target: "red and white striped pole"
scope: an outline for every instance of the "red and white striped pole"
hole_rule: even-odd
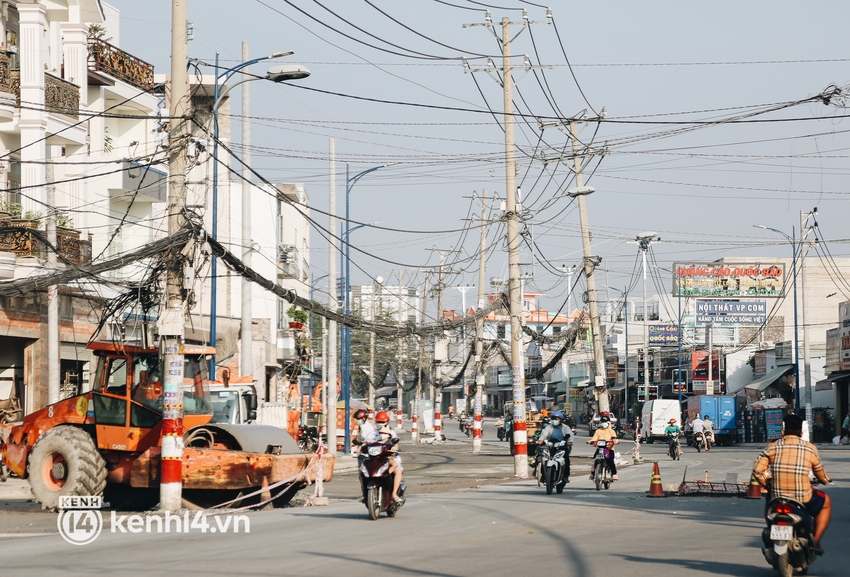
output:
[[[441,392],[435,392],[435,414],[434,419],[435,441],[442,441],[441,431],[442,427],[441,408]]]
[[[411,438],[414,443],[418,443],[418,423],[419,403],[419,399],[415,398],[413,404],[413,412],[411,430]]]
[[[474,399],[474,411],[473,434],[473,453],[480,453],[482,444],[482,393],[484,386],[484,374],[476,374],[476,393]]]
[[[399,405],[397,409],[397,418],[396,429],[399,431],[403,430],[403,413],[400,404]]]
[[[183,339],[185,328],[185,304],[183,296],[183,262],[179,259],[172,259],[167,271],[166,288],[166,310],[160,315],[159,329],[165,366],[163,377],[160,482],[160,510],[175,511],[182,507],[183,397],[181,388],[184,376]],[[190,108],[188,98],[186,31],[187,6],[188,0],[172,0],[172,45],[170,114],[172,121],[170,133],[168,211],[168,233],[173,235],[183,228],[185,220],[183,213],[186,204],[186,147],[183,139],[189,136],[187,122],[183,119]]]

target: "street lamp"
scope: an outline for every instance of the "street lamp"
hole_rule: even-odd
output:
[[[353,229],[350,228],[350,191],[359,179],[367,174],[397,163],[389,163],[376,166],[365,170],[351,177],[349,175],[349,164],[346,163],[345,224],[345,265],[344,304],[346,317],[350,314],[350,245],[349,238],[351,232],[367,225],[359,225]],[[350,389],[351,383],[350,360],[350,327],[344,326],[345,353],[346,359],[343,375],[343,392],[345,403],[344,413],[345,417],[344,454],[350,454]]]
[[[211,237],[216,241],[218,229],[218,149],[219,133],[218,110],[221,103],[234,87],[243,83],[256,80],[269,80],[276,83],[304,78],[310,75],[310,71],[300,65],[283,65],[270,68],[265,77],[249,77],[241,80],[222,91],[221,89],[234,74],[251,65],[263,61],[293,55],[294,51],[279,51],[270,55],[242,62],[231,68],[227,68],[219,74],[219,53],[216,52],[214,96],[212,109],[214,138],[213,147],[213,175],[212,224]],[[215,348],[217,340],[217,259],[213,253],[211,265],[210,344]],[[216,372],[215,365],[215,355],[210,359],[210,371],[211,379],[215,379]]]
[[[797,283],[797,245],[795,236],[795,227],[792,226],[792,234],[790,237],[785,233],[780,230],[763,225],[755,224],[752,227],[768,230],[777,233],[786,239],[792,245],[792,265],[793,275],[792,279],[793,289],[794,311],[794,348],[795,360],[794,364],[795,380],[795,410],[800,411],[800,393],[799,354],[798,324]]]

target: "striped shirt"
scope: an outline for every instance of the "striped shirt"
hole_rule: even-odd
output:
[[[772,479],[772,490],[774,495],[792,499],[801,503],[807,503],[812,497],[812,489],[808,474],[811,470],[823,483],[828,480],[815,446],[795,435],[787,435],[769,445],[758,458],[754,467],[753,472],[759,482],[764,485],[768,479]]]

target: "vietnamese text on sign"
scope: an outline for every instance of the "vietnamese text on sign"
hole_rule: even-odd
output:
[[[742,301],[720,300],[714,301],[696,300],[696,323],[714,323],[738,325],[758,325],[765,324],[767,312],[767,301]]]
[[[784,286],[785,270],[783,264],[736,264],[700,263],[674,263],[673,296],[732,297],[744,296],[777,298],[784,296]]]

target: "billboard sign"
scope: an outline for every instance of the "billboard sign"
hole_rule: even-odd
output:
[[[696,300],[696,320],[697,324],[714,323],[737,325],[762,325],[766,323],[767,309],[766,301],[711,300],[709,300]]]
[[[826,349],[825,372],[827,375],[832,372],[836,372],[840,370],[841,345],[840,328],[836,328],[828,329],[826,333]]]
[[[784,264],[725,264],[716,263],[674,263],[673,296],[687,296],[720,298],[729,297],[761,297],[778,298],[784,296],[785,274]]]
[[[679,338],[679,329],[678,325],[672,324],[666,324],[664,325],[648,325],[648,341],[649,345],[677,345]]]

